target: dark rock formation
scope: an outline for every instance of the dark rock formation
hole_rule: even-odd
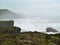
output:
[[[14,21],[10,20],[11,21],[0,21],[0,28],[1,28],[4,27],[2,28],[13,27],[14,25]]]
[[[0,21],[0,33],[7,34],[9,34],[13,36],[19,34],[21,30],[21,28],[17,27],[14,26],[14,21],[10,20],[11,21]]]
[[[12,36],[14,36],[20,33],[21,32],[21,28],[17,27],[10,27],[6,28],[0,28],[0,34],[3,33],[4,34],[8,34]]]
[[[21,32],[21,28],[17,27],[13,27],[9,28],[9,30],[7,32],[7,33],[12,35],[13,36],[19,34]]]
[[[47,30],[45,31],[50,32],[58,32],[58,31],[50,27],[49,27],[45,29]]]

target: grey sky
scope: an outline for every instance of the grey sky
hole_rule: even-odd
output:
[[[53,20],[59,20],[60,18],[60,0],[0,0],[0,8],[6,8],[16,13],[24,14],[27,18],[33,18],[40,19]]]

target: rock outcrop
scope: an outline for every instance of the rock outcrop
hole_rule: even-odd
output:
[[[58,31],[50,27],[47,27],[46,30],[48,32],[58,32]]]
[[[11,21],[0,21],[0,28],[4,28],[13,27],[14,25],[14,21],[10,20]]]
[[[14,26],[14,21],[10,20],[12,21],[0,21],[0,33],[7,34],[9,34],[13,36],[19,34],[21,30],[21,28],[17,27]]]

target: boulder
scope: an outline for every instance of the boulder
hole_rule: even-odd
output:
[[[48,32],[59,32],[57,30],[50,27],[47,27],[46,30]]]

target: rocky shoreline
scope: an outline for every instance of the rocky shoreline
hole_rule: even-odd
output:
[[[55,44],[55,45],[60,45],[60,33],[57,34],[50,34],[48,35],[49,34],[43,33],[43,32],[37,32],[36,30],[35,32],[31,32],[30,30],[29,32],[21,32],[21,28],[18,27],[15,27],[13,24],[14,24],[12,20],[12,25],[9,24],[11,21],[10,22],[8,22],[8,24],[6,23],[7,21],[6,22],[3,21],[2,24],[3,24],[3,26],[2,25],[0,25],[0,45],[54,45]],[[6,25],[4,26],[4,25]],[[9,25],[7,26],[7,25]],[[6,26],[6,27],[5,27]],[[8,27],[9,26],[9,27]]]

